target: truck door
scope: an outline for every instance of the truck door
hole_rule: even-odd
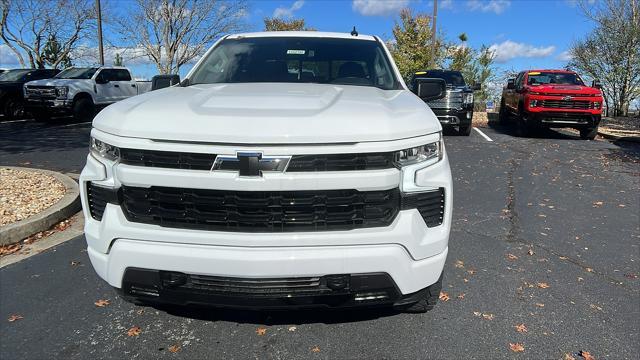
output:
[[[115,88],[117,95],[117,101],[121,100],[137,95],[138,91],[136,81],[131,78],[130,72],[126,69],[113,69],[116,75],[117,83],[120,86]]]
[[[507,97],[505,100],[506,105],[514,112],[518,110],[519,94],[519,89],[521,89],[521,84],[524,76],[524,72],[520,72],[515,79],[514,83],[516,88],[507,90]]]
[[[96,103],[101,104],[108,104],[117,101],[120,86],[117,80],[113,69],[102,69],[96,76],[95,80],[97,93],[96,94]]]

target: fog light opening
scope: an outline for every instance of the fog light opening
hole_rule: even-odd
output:
[[[379,292],[357,293],[354,298],[355,301],[366,301],[381,300],[388,299],[389,295],[385,291],[381,291]]]

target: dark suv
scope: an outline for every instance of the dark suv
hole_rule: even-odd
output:
[[[457,127],[460,134],[467,136],[470,135],[472,123],[474,99],[472,91],[481,89],[479,85],[471,87],[466,84],[462,74],[458,71],[444,70],[428,70],[416,72],[413,76],[411,83],[412,88],[415,88],[415,83],[416,79],[425,78],[437,78],[442,79],[446,82],[447,88],[447,93],[445,97],[437,100],[426,101],[439,120],[444,129],[446,127],[452,128]]]
[[[13,119],[24,116],[24,101],[23,86],[26,82],[54,77],[60,70],[54,69],[13,69],[0,74],[0,111],[6,118]]]

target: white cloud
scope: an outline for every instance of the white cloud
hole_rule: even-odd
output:
[[[496,14],[500,14],[506,10],[511,4],[511,0],[491,0],[487,1],[479,0],[467,0],[467,6],[470,10],[474,11],[478,10],[484,12],[493,12]]]
[[[402,8],[407,7],[409,0],[353,0],[352,5],[352,9],[356,12],[362,15],[367,16],[375,16],[394,15],[398,13]]]
[[[0,68],[9,68],[16,67],[20,65],[17,57],[14,52],[10,49],[8,45],[4,44],[0,44]]]
[[[453,9],[453,0],[441,0],[438,4],[438,8],[441,9]]]
[[[564,61],[569,61],[573,59],[573,57],[570,52],[569,50],[566,50],[562,52],[557,56],[557,60]]]
[[[523,57],[529,58],[546,57],[552,54],[555,50],[555,46],[538,47],[528,44],[514,42],[510,40],[507,40],[501,43],[491,45],[489,49],[495,53],[496,55],[495,61],[499,63],[504,63],[514,58]]]
[[[279,7],[275,9],[272,16],[275,18],[289,18],[293,17],[295,11],[299,10],[304,4],[304,0],[297,0],[290,6],[292,7]]]

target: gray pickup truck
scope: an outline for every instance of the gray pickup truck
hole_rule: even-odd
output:
[[[436,115],[443,128],[458,128],[459,134],[467,136],[470,135],[472,123],[474,99],[473,91],[481,89],[479,85],[471,86],[467,85],[462,75],[459,71],[444,70],[429,70],[416,72],[413,76],[411,82],[413,89],[417,79],[432,78],[437,78],[442,79],[446,82],[447,88],[446,97],[435,100],[425,101]]]

